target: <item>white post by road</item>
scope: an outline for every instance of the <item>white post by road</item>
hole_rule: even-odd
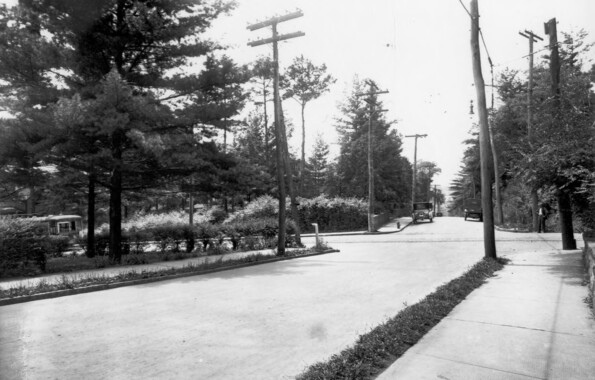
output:
[[[318,225],[317,223],[312,223],[313,227],[314,225],[315,230],[316,248],[320,248],[319,234]]]

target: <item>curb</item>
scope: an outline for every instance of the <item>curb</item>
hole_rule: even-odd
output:
[[[346,236],[369,235],[376,235],[391,234],[400,232],[413,222],[409,222],[405,224],[399,229],[390,231],[377,231],[373,232],[363,231],[355,232],[323,233],[319,233],[320,238],[321,237]],[[306,234],[301,234],[301,237],[314,237],[317,235],[310,233]]]
[[[209,269],[193,272],[181,273],[144,278],[106,284],[86,286],[85,287],[52,291],[44,293],[0,299],[0,307],[15,304],[74,295],[112,289],[129,286],[139,285],[156,282],[213,273],[271,263],[332,253],[341,252],[336,249],[329,249],[324,251],[296,256],[278,257],[247,263],[225,266],[218,268]]]

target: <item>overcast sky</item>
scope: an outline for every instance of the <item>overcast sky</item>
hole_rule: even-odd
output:
[[[252,63],[258,56],[271,54],[271,46],[247,47],[248,41],[270,37],[270,28],[251,32],[246,29],[247,25],[299,9],[303,11],[304,17],[282,23],[278,26],[281,34],[302,30],[307,35],[280,43],[280,59],[282,68],[290,64],[293,58],[302,54],[317,64],[325,63],[337,81],[329,93],[309,104],[306,110],[307,146],[311,147],[316,133],[321,132],[336,154],[338,150],[334,125],[338,105],[350,90],[354,76],[373,79],[390,94],[380,96],[387,110],[387,119],[399,121],[394,127],[403,135],[428,133],[428,137],[418,141],[418,158],[436,162],[443,172],[436,180],[445,192],[459,169],[465,140],[472,123],[469,113],[469,101],[475,99],[470,52],[470,20],[459,0],[238,0],[239,5],[230,15],[219,18],[209,33],[212,38],[231,46],[226,53],[239,63]],[[595,0],[479,0],[480,23],[494,67],[496,77],[506,67],[526,71],[528,64],[528,40],[519,35],[518,31],[531,30],[545,39],[534,46],[536,51],[543,49],[548,41],[542,24],[555,16],[558,22],[558,33],[585,29],[589,34],[589,42],[595,41]],[[297,103],[287,99],[284,108],[298,127],[300,119]],[[413,139],[405,138],[403,155],[413,161]],[[491,74],[482,49],[484,79],[489,83]],[[299,146],[298,132],[291,142],[296,152]],[[462,1],[469,9],[469,0]],[[539,60],[545,52],[535,55]]]

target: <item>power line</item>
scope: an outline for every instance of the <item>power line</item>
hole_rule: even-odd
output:
[[[459,0],[459,1],[461,5],[470,17],[471,17],[471,14],[462,1],[463,0]]]

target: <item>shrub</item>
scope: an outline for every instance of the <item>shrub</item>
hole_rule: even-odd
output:
[[[279,202],[269,195],[264,195],[250,202],[245,208],[230,215],[223,223],[226,224],[243,221],[250,219],[250,220],[275,217],[278,213]]]
[[[0,219],[0,275],[26,275],[32,272],[45,271],[46,261],[46,255],[51,248],[49,241],[42,227],[34,222],[23,219]],[[31,264],[36,265],[31,269]]]
[[[367,226],[367,203],[362,200],[354,198],[329,198],[324,195],[311,199],[300,198],[298,209],[300,219],[296,222],[301,231],[314,231],[312,223],[318,223],[320,230],[325,232],[354,230],[365,229]],[[278,218],[278,201],[270,196],[266,195],[258,198],[251,202],[243,209],[231,215],[225,220],[224,224],[235,224],[262,219]],[[287,202],[288,206],[287,212],[289,213],[290,202]]]
[[[96,256],[109,256],[109,230],[103,227],[95,235],[95,251]],[[122,233],[121,247],[123,256],[130,253],[131,247],[129,236],[127,234],[124,230]]]
[[[195,240],[196,230],[195,226],[191,226],[187,224],[183,224],[185,225],[179,226],[181,235],[185,242],[185,249],[187,253],[189,253],[193,251],[195,247]]]
[[[202,242],[204,251],[207,251],[208,247],[213,245],[213,239],[217,238],[220,231],[220,227],[214,225],[208,222],[198,224],[196,227],[197,229],[196,231],[198,239]]]
[[[70,238],[66,236],[50,236],[47,241],[48,247],[48,252],[51,257],[62,257],[64,253],[70,246]]]
[[[228,236],[232,244],[232,250],[237,250],[239,247],[242,237],[241,233],[240,232],[235,224],[229,224],[227,225],[223,225],[222,228],[225,235]]]
[[[299,226],[301,231],[314,231],[312,223],[318,223],[319,230],[327,232],[338,231],[358,230],[367,227],[367,202],[354,198],[328,198],[325,194],[315,198],[309,199],[300,199],[300,205],[297,207],[300,214]]]
[[[144,248],[153,237],[151,229],[142,229],[137,227],[133,227],[127,231],[130,240],[131,248],[131,252],[135,254],[140,254],[144,252]]]
[[[162,254],[166,252],[166,250],[176,242],[176,234],[177,230],[176,226],[170,223],[166,223],[164,224],[151,227],[151,232],[153,237],[159,246]]]

